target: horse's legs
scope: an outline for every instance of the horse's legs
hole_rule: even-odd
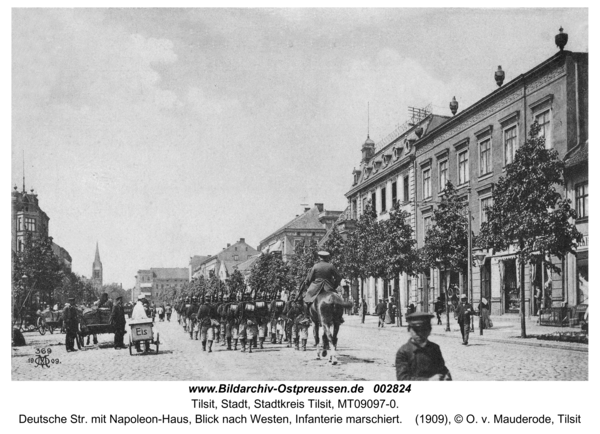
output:
[[[334,335],[332,335],[332,326],[328,325],[323,325],[324,333],[324,338],[327,337],[329,341],[331,341],[332,342],[330,359],[329,360],[333,365],[337,364],[337,356],[336,347],[334,343]],[[334,328],[335,330],[335,326],[333,326]]]
[[[337,351],[337,343],[338,341],[337,336],[339,331],[340,325],[341,324],[334,323],[333,328],[332,344],[335,350],[336,349]]]
[[[318,337],[319,331],[319,324],[314,322],[313,323],[313,334],[315,338],[315,342],[317,346],[317,359],[321,359],[321,346],[319,343]]]

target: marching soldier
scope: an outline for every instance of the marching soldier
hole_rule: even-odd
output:
[[[198,340],[199,326],[197,319],[198,304],[197,297],[192,297],[191,304],[187,307],[186,311],[187,327],[190,335],[190,339],[194,339],[195,334],[195,340]]]
[[[432,327],[430,321],[433,315],[426,313],[412,313],[406,317],[408,324],[408,329],[411,336],[408,342],[399,349],[396,355],[395,363],[396,369],[396,376],[398,381],[451,381],[452,379],[449,371],[445,363],[438,345],[428,340]]]

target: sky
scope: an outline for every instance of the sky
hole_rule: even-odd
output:
[[[27,191],[33,188],[50,220],[50,235],[73,256],[73,271],[89,277],[98,242],[106,283],[122,283],[125,288],[133,287],[137,270],[153,267],[187,267],[191,255],[212,255],[243,237],[253,246],[302,212],[301,203],[323,203],[326,209],[343,210],[367,131],[376,143],[408,118],[408,107],[422,107],[431,103],[435,114],[450,115],[448,104],[454,95],[461,111],[495,89],[494,72],[500,64],[508,82],[558,52],[553,39],[561,25],[569,35],[567,50],[588,52],[588,9],[518,9],[12,9],[12,184],[22,188],[23,156]]]

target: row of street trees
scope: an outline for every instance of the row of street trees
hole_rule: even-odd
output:
[[[46,303],[50,305],[57,303],[62,306],[71,297],[76,298],[78,304],[88,304],[98,300],[101,293],[107,292],[110,298],[114,299],[119,296],[123,296],[126,301],[129,293],[122,289],[120,285],[115,284],[105,285],[99,289],[95,289],[91,281],[69,270],[54,254],[52,250],[52,238],[40,235],[36,236],[29,232],[25,237],[22,251],[12,253],[12,310],[14,320],[26,314],[41,307],[38,303]]]

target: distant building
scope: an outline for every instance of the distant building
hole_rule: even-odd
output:
[[[38,196],[32,188],[28,194],[24,188],[20,193],[15,185],[11,198],[12,206],[11,219],[12,223],[11,238],[11,248],[13,252],[19,252],[23,251],[26,233],[30,232],[35,237],[49,237],[49,218],[39,205]],[[70,271],[72,266],[72,259],[68,251],[54,242],[52,242],[52,250],[54,254],[65,267]]]
[[[102,288],[103,282],[103,267],[100,258],[98,243],[97,243],[94,262],[93,261],[92,274],[92,279],[91,279],[94,289],[98,289]]]
[[[196,265],[192,273],[192,278],[202,276],[208,279],[213,274],[217,276],[224,281],[233,273],[235,266],[244,262],[250,257],[258,254],[258,251],[245,242],[245,238],[240,238],[240,240],[232,245],[228,243],[226,247],[220,252],[207,258]]]
[[[194,270],[197,270],[202,263],[211,256],[207,256],[195,255],[191,257],[190,256],[189,269],[189,281],[191,281],[193,276]]]
[[[325,210],[323,203],[315,203],[314,207],[305,209],[303,214],[297,216],[286,224],[262,240],[259,245],[259,250],[263,253],[268,253],[276,251],[281,251],[283,260],[287,261],[291,255],[294,255],[296,246],[301,245],[317,245],[327,232],[332,226],[344,211],[335,211]]]
[[[151,268],[144,270],[138,270],[136,278],[136,283],[133,296],[134,302],[140,294],[144,295],[148,300],[156,299],[161,291],[172,289],[179,289],[185,285],[189,280],[189,268]]]

